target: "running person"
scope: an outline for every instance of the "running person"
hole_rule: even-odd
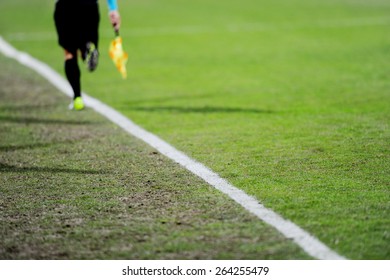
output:
[[[81,57],[86,63],[89,71],[94,71],[97,66],[99,53],[98,52],[98,46],[99,36],[98,32],[100,17],[98,4],[98,0],[57,0],[55,7],[54,18],[56,28],[58,36],[58,43],[64,49],[65,55],[65,74],[73,90],[74,97],[70,105],[70,109],[81,110],[85,107],[81,94],[81,85],[80,81],[81,73],[78,64],[78,52],[81,52]],[[115,30],[119,30],[120,24],[120,16],[118,9],[117,0],[107,0],[109,11],[109,18]]]

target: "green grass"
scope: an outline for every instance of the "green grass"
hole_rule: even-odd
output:
[[[121,1],[120,5],[123,21],[122,36],[129,55],[129,79],[123,82],[106,55],[102,55],[99,71],[91,75],[83,74],[84,90],[117,109],[138,123],[212,169],[238,187],[259,199],[262,203],[310,232],[339,253],[351,259],[390,259],[390,158],[390,87],[388,54],[390,50],[390,4],[384,0],[341,0],[337,1],[303,0],[262,1],[258,0],[228,1],[207,1],[151,0],[147,1]],[[53,1],[7,1],[1,2],[0,34],[18,47],[45,61],[62,73],[62,51],[57,47],[52,17]],[[101,48],[102,54],[113,34],[105,16],[106,8],[102,2]]]
[[[0,74],[0,178],[0,259],[297,259],[309,258],[298,246],[252,216],[234,202],[176,164],[163,157],[145,144],[133,138],[92,111],[74,112],[66,110],[66,98],[36,74],[11,61],[0,56],[1,69]]]

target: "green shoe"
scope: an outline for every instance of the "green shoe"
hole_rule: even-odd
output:
[[[97,67],[98,63],[99,53],[94,44],[90,42],[88,44],[87,42],[85,57],[85,62],[87,66],[87,68],[90,72],[94,71]]]
[[[71,103],[69,107],[70,110],[74,110],[79,111],[83,109],[84,109],[85,106],[82,98],[80,97],[76,97]]]

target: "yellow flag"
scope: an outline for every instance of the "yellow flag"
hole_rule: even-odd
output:
[[[122,39],[119,35],[113,40],[111,41],[109,50],[109,54],[116,67],[121,74],[124,80],[127,76],[126,66],[128,58],[128,54],[123,50],[122,43]]]

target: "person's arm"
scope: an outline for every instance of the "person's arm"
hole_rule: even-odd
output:
[[[109,17],[112,24],[115,30],[117,31],[119,30],[121,21],[120,14],[119,15],[117,0],[107,0],[107,2],[109,9]]]

